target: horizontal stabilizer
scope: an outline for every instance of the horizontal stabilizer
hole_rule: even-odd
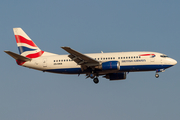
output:
[[[27,61],[31,61],[33,59],[28,58],[18,54],[14,53],[10,51],[3,51],[5,52],[12,57],[17,60],[26,62]]]

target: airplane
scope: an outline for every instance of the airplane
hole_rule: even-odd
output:
[[[98,77],[101,76],[111,81],[114,80],[122,80],[126,79],[127,73],[132,72],[155,71],[155,77],[158,78],[159,76],[158,72],[164,72],[168,68],[173,66],[177,64],[177,61],[171,58],[164,54],[156,52],[141,52],[137,51],[129,52],[116,52],[106,53],[100,52],[102,53],[83,54],[69,47],[60,47],[70,54],[64,55],[60,55],[44,51],[41,50],[31,39],[21,28],[13,28],[14,33],[17,44],[19,50],[19,54],[9,51],[3,51],[15,59],[18,65],[38,70],[45,72],[57,73],[62,74],[77,74],[78,76],[81,74],[85,74],[87,78],[92,78],[95,84],[99,83]]]

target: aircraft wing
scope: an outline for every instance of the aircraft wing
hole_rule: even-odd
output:
[[[69,47],[60,47],[69,53],[71,54],[68,56],[70,58],[78,64],[78,65],[90,67],[99,65],[100,64],[99,61],[96,60],[90,57],[78,52],[74,50]]]

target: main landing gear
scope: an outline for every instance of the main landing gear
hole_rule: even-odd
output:
[[[92,80],[93,78],[93,82],[96,84],[99,83],[98,74],[94,71],[92,71],[91,74],[86,74],[87,77],[85,78],[89,78],[89,76]]]

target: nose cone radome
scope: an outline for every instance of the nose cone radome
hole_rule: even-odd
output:
[[[173,59],[172,58],[171,63],[172,65],[176,65],[177,63],[177,61]]]

